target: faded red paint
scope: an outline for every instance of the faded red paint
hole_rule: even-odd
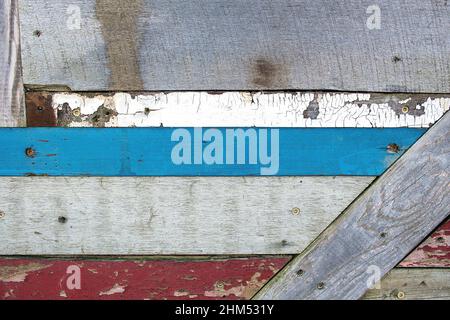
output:
[[[289,257],[259,258],[237,259],[218,261],[179,261],[169,260],[147,261],[108,261],[28,259],[0,259],[0,299],[31,299],[35,300],[44,299],[100,299],[104,300],[115,299],[168,299],[172,300],[179,299],[248,299],[288,262]],[[68,280],[71,275],[67,273],[69,266],[78,266],[81,271],[81,290],[72,290],[68,288]]]
[[[399,266],[406,267],[450,267],[450,219],[443,224],[423,243],[402,262]]]

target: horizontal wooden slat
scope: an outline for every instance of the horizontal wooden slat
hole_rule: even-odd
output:
[[[404,260],[400,265],[403,267],[450,267],[450,219],[443,224],[423,243]]]
[[[25,83],[33,84],[64,84],[76,90],[245,90],[272,89],[335,90],[391,92],[450,92],[450,46],[448,38],[450,8],[445,0],[382,0],[377,2],[353,0],[344,1],[272,0],[209,0],[174,1],[162,0],[119,1],[115,0],[66,0],[62,1],[42,0],[21,0],[21,13]]]
[[[130,258],[125,260],[118,258],[108,260],[104,258],[91,259],[0,258],[0,300],[75,300],[108,300],[112,299],[155,300],[223,300],[248,299],[289,261],[290,257],[264,257],[235,258],[213,257],[209,260],[189,257],[169,258]],[[450,269],[394,269],[381,281],[379,289],[370,289],[362,299],[369,300],[389,299],[394,300],[407,300],[450,299]],[[79,282],[74,281],[74,270],[79,271]],[[79,284],[79,289],[72,286]]]
[[[434,123],[450,108],[450,95],[337,93],[313,92],[218,92],[213,93],[203,92],[184,92],[132,94],[123,92],[113,93],[28,92],[26,96],[28,126],[39,127],[61,126],[66,127],[291,127],[356,127],[360,128],[411,127],[428,127]]]
[[[131,300],[225,300],[248,299],[289,260],[289,257],[256,257],[252,258],[224,258],[220,260],[197,260],[190,258],[181,258],[174,260],[149,260],[136,258],[128,261],[96,260],[4,259],[0,259],[0,300],[22,300],[26,299],[37,300],[62,300],[71,299],[108,300],[112,299]],[[79,282],[73,279],[74,271],[79,272]],[[74,289],[73,284],[80,284],[79,289]]]
[[[418,269],[399,269],[394,269],[381,281],[379,289],[370,289],[365,295],[363,299],[368,300],[450,300],[450,269],[432,269],[428,268]]]
[[[400,128],[396,129],[315,129],[293,128],[270,129],[254,128],[249,129],[251,139],[247,139],[240,128],[241,138],[237,140],[233,135],[240,132],[230,128],[215,130],[219,136],[202,136],[208,129],[184,129],[180,132],[173,128],[122,128],[118,129],[78,128],[29,128],[27,129],[0,129],[0,175],[7,176],[40,175],[61,176],[234,176],[269,175],[291,176],[302,175],[329,175],[376,176],[381,174],[407,149],[424,133],[425,129]],[[220,164],[207,164],[209,160]],[[184,147],[183,152],[179,147],[181,142]],[[185,136],[172,135],[177,132]]]
[[[290,254],[301,252],[328,225],[372,182],[374,178],[360,177],[280,177],[176,178],[83,178],[24,177],[20,178],[0,178],[0,255],[98,255],[211,254]]]

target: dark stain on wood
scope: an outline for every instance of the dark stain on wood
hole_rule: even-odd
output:
[[[26,107],[27,127],[56,127],[57,124],[55,112],[52,106],[52,95],[44,93],[36,93],[30,92],[26,94]]]
[[[144,86],[140,71],[139,62],[139,43],[137,27],[137,22],[138,18],[143,11],[144,0],[129,1],[103,0],[96,0],[96,15],[101,25],[101,30],[105,41],[110,72],[110,90],[142,90]]]
[[[264,89],[268,89],[281,88],[286,86],[286,73],[285,69],[283,65],[274,63],[267,59],[263,58],[257,58],[254,62],[252,69],[252,83],[257,86]]]

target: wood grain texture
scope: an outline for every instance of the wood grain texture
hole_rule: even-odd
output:
[[[368,300],[450,300],[450,269],[431,269],[433,268],[415,269],[401,268],[399,269],[394,269],[386,275],[386,277],[381,281],[379,289],[371,289],[364,295],[363,299]]]
[[[380,178],[378,179],[306,250],[296,258],[259,292],[256,298],[263,299],[359,299],[367,291],[371,268],[378,268],[381,277],[386,274],[410,252],[449,215],[450,201],[449,156],[450,148],[450,114],[447,114],[436,124],[402,157]]]
[[[223,258],[218,257],[213,260],[197,260],[189,257],[174,259],[149,259],[136,257],[131,260],[79,259],[71,260],[38,258],[34,259],[0,259],[0,300],[237,300],[248,299],[288,261],[289,257],[278,257]],[[80,289],[74,289],[73,282],[74,266],[78,268],[80,279]]]
[[[283,176],[320,175],[379,176],[427,131],[425,129],[401,128],[368,129],[364,128],[320,128],[316,129],[302,128],[222,128],[218,129],[198,128],[115,128],[108,129],[97,128],[28,128],[24,129],[0,129],[0,176],[25,176],[36,175],[59,176],[252,176],[273,175]]]
[[[400,265],[402,267],[450,267],[450,219],[444,223],[424,242],[407,257]]]
[[[423,92],[450,93],[450,44],[448,38],[450,7],[445,0],[385,0],[377,2],[381,16],[379,29],[367,28],[367,21],[371,21],[373,14],[369,9],[375,3],[368,1],[249,0],[174,1],[164,0],[129,1],[113,0],[66,0],[62,1],[40,0],[21,0],[21,15],[25,84],[63,84],[80,91],[111,90],[246,90],[283,89],[367,91],[382,92]]]
[[[402,127],[427,128],[438,120],[450,108],[450,95],[402,94],[330,93],[322,92],[217,92],[213,93],[203,92],[184,92],[131,94],[122,92],[112,93],[28,92],[26,96],[28,126],[37,127],[51,127],[55,126],[68,127],[311,127],[316,128],[327,127],[388,128]]]
[[[374,179],[365,177],[309,177],[185,178],[71,178],[30,177],[26,178],[0,178],[0,210],[2,214],[0,221],[0,255],[166,255],[187,254],[290,254],[300,252],[326,228]]]
[[[279,256],[230,258],[218,256],[205,259],[189,257],[168,258],[148,257],[130,257],[126,259],[118,257],[110,259],[100,258],[65,259],[25,258],[0,258],[0,300],[247,300],[291,259],[287,256]],[[450,269],[402,269],[393,269],[380,283],[379,289],[371,289],[363,296],[364,300],[409,300],[450,299]],[[79,289],[73,287],[74,270],[79,270]]]
[[[0,79],[0,127],[16,127],[25,125],[25,112],[21,64],[20,35],[19,28],[18,9],[17,0],[5,0],[0,3],[0,70],[1,74]]]

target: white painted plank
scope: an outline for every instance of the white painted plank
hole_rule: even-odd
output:
[[[53,109],[58,125],[73,127],[94,127],[98,126],[113,127],[280,127],[355,127],[359,128],[386,127],[428,127],[439,119],[450,107],[450,96],[413,94],[326,93],[300,92],[273,93],[227,92],[214,94],[206,92],[184,92],[131,94],[122,92],[113,94],[51,93],[29,93],[27,100],[34,102],[28,112],[34,115],[32,108],[43,107],[35,105],[34,101],[49,101]]]
[[[0,4],[0,99],[0,127],[16,127],[25,125],[25,111],[23,91],[21,62],[20,39],[18,12],[17,0],[2,0]]]
[[[27,177],[23,178],[0,178],[0,255],[126,255],[229,254],[290,254],[302,251],[312,241],[374,180],[369,177],[308,177],[186,178],[98,178],[92,177],[80,178]]]
[[[363,91],[384,92],[450,92],[450,43],[448,39],[450,8],[446,0],[385,0],[371,1],[349,0],[344,1],[316,0],[194,0],[186,1],[152,0],[122,1],[114,0],[21,0],[21,22],[23,30],[25,81],[30,84],[63,84],[79,91],[132,90],[261,90],[271,89]]]

